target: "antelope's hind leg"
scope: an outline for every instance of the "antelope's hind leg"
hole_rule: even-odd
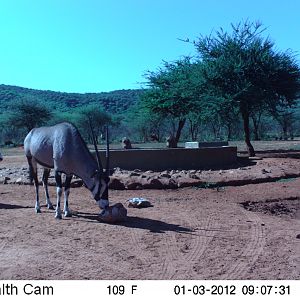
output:
[[[50,169],[44,168],[44,170],[42,180],[43,186],[45,191],[46,203],[48,209],[54,210],[53,204],[51,203],[48,190],[48,180],[50,173]]]
[[[60,206],[60,201],[62,194],[62,186],[61,173],[57,171],[55,171],[56,188],[57,190],[57,201],[55,218],[58,219],[62,219],[61,211]]]
[[[72,215],[71,211],[69,209],[68,204],[68,200],[70,192],[70,186],[72,178],[72,175],[66,175],[65,183],[64,194],[64,216],[67,217],[71,217]]]
[[[29,163],[29,168],[30,180],[34,182],[34,185],[36,193],[35,210],[36,213],[41,213],[41,210],[39,200],[39,186],[37,170],[37,164],[33,157],[28,157],[27,155],[28,165]]]

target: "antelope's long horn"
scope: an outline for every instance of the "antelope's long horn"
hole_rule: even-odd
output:
[[[93,142],[96,154],[97,164],[101,175],[103,172],[103,168],[101,162],[100,155],[98,150],[95,136],[94,132],[90,118],[89,119],[89,123],[91,131]]]
[[[109,176],[109,161],[110,157],[109,152],[109,137],[108,124],[106,127],[106,175]]]

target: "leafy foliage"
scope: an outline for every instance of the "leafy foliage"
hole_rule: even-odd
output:
[[[250,114],[262,109],[274,110],[279,106],[284,106],[292,105],[297,98],[300,86],[300,70],[293,56],[290,52],[276,52],[274,49],[274,43],[268,38],[263,38],[262,35],[263,30],[260,23],[251,23],[247,21],[244,23],[240,23],[236,26],[232,25],[232,33],[230,34],[221,30],[217,31],[215,36],[201,37],[195,44],[199,54],[199,57],[205,67],[204,76],[207,80],[210,93],[221,99],[225,100],[222,105],[228,103],[227,107],[238,108],[244,123],[245,140],[247,145],[249,154],[253,156],[255,153],[250,141],[250,135],[249,120]]]
[[[21,101],[14,105],[13,109],[10,114],[8,118],[7,123],[14,127],[19,128],[26,128],[28,132],[35,127],[41,126],[42,125],[49,121],[52,115],[50,110],[39,102],[30,100],[28,101]]]

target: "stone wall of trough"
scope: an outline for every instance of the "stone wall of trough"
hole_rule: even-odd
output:
[[[184,169],[198,169],[221,168],[237,162],[237,148],[226,146],[224,147],[190,148],[159,149],[138,149],[116,150],[110,150],[110,168],[113,169],[118,167],[122,169],[131,170],[137,169],[142,170],[157,170]],[[105,151],[100,151],[101,162],[105,162]]]

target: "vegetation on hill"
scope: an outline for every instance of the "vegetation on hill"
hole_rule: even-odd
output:
[[[110,92],[92,93],[70,93],[38,90],[15,86],[12,86],[0,84],[0,107],[1,111],[9,109],[13,106],[17,100],[34,99],[43,103],[47,103],[47,106],[55,110],[64,112],[77,107],[81,107],[92,104],[95,104],[100,106],[108,112],[114,114],[119,114],[125,112],[130,107],[137,102],[142,90],[119,90]]]

